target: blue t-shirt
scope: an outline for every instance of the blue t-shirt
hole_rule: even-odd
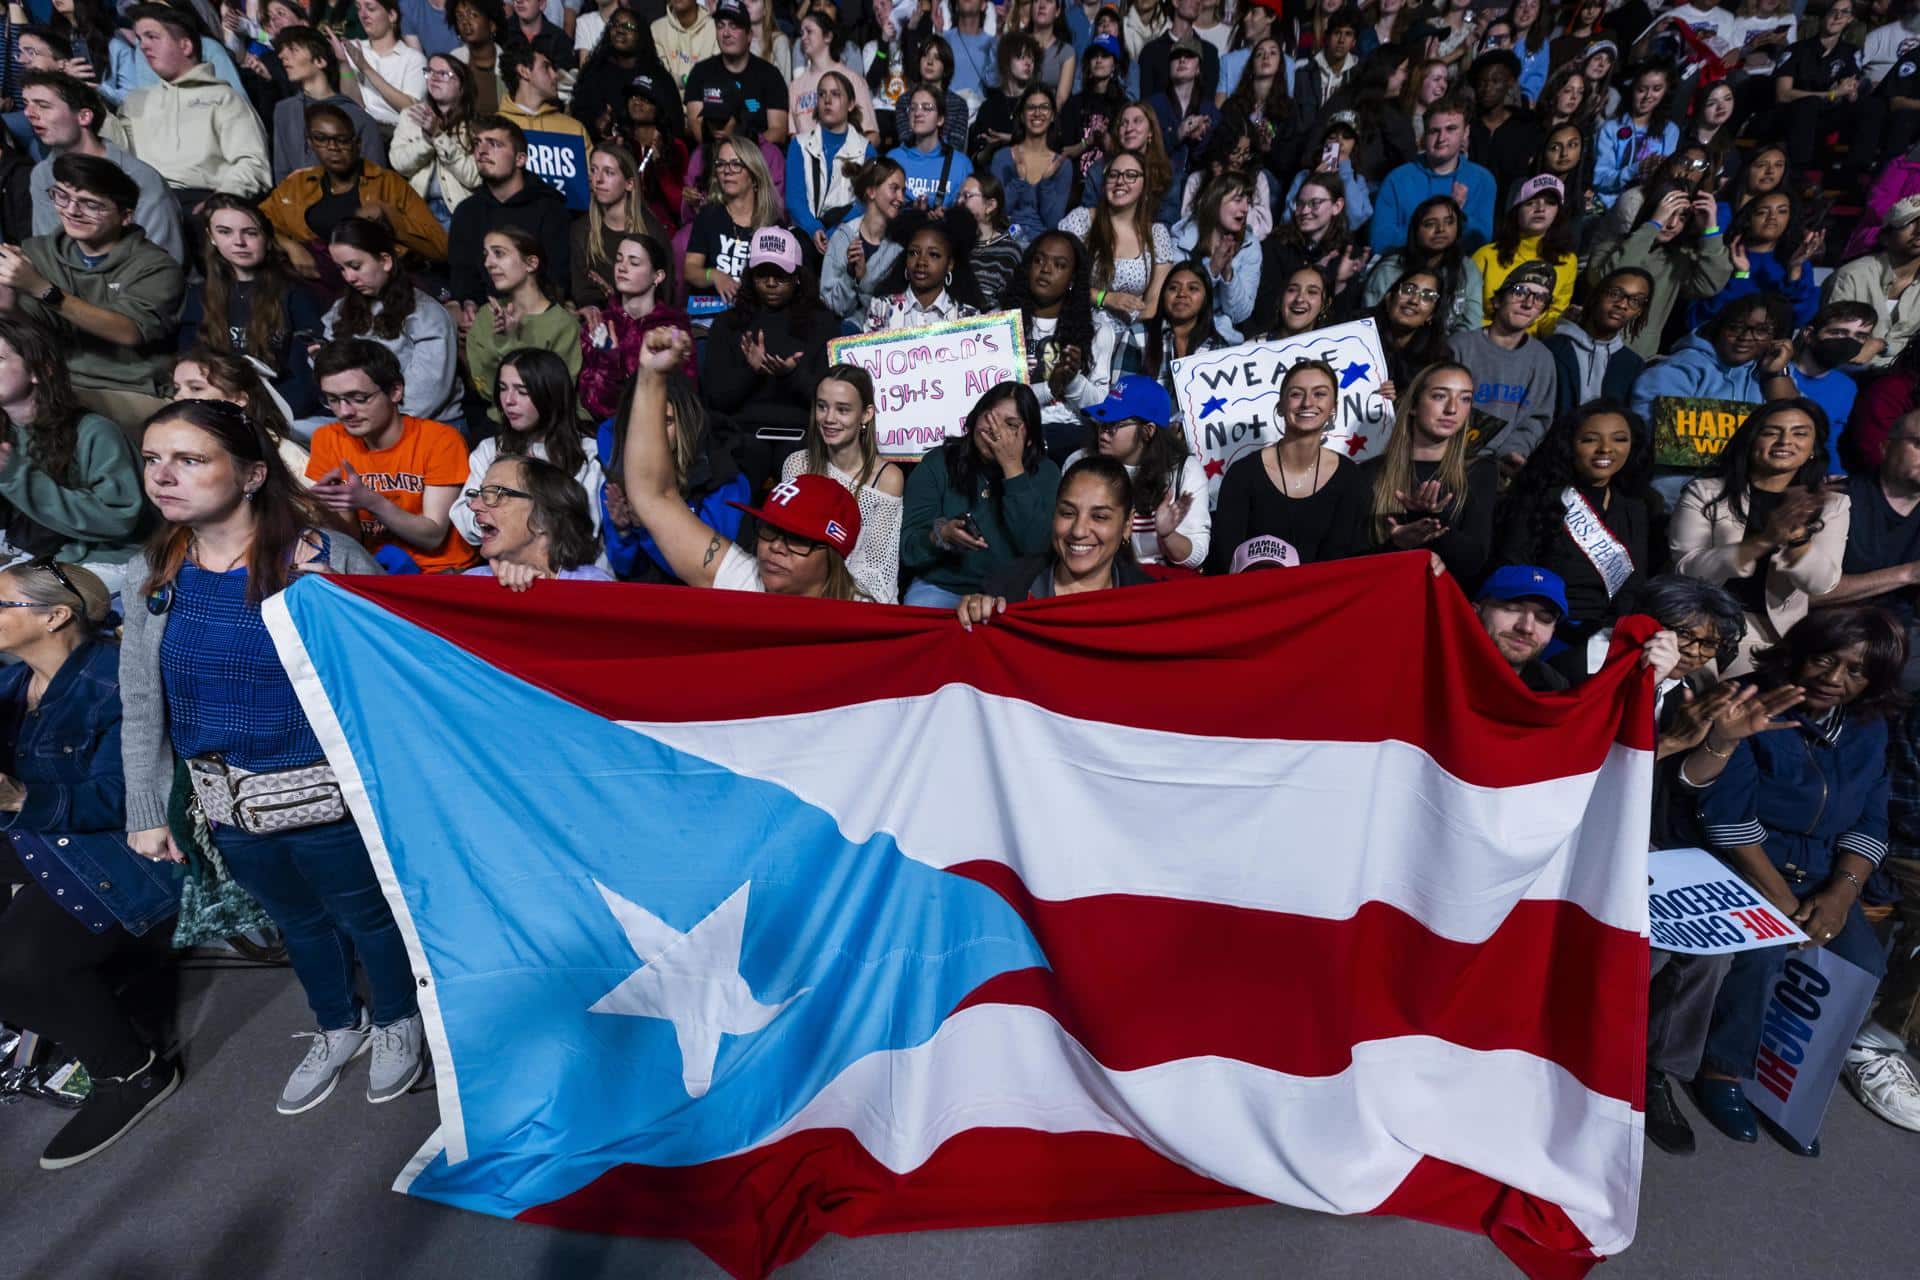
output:
[[[1802,395],[1820,405],[1827,414],[1830,424],[1830,474],[1840,474],[1846,471],[1840,460],[1840,441],[1859,390],[1852,376],[1844,370],[1835,369],[1818,376],[1804,374],[1796,364],[1790,364],[1792,379]]]
[[[896,146],[888,155],[905,171],[908,199],[915,202],[925,196],[931,205],[951,206],[957,201],[961,187],[972,173],[970,162],[962,151],[943,146],[928,152],[905,146]]]

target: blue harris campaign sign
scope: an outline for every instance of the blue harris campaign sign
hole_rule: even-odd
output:
[[[584,138],[576,135],[546,131],[527,131],[525,135],[528,143],[527,172],[538,177],[562,193],[570,211],[578,212],[587,210],[590,200],[587,167],[587,144]]]

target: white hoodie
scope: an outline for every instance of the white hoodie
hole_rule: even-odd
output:
[[[161,82],[128,94],[121,113],[128,126],[131,152],[159,172],[171,187],[207,190],[247,197],[263,195],[272,185],[265,135],[260,122],[246,99],[218,77],[210,65],[200,62],[172,83]]]

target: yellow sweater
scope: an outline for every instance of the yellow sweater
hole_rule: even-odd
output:
[[[1540,257],[1538,236],[1521,239],[1515,256],[1503,264],[1499,259],[1499,251],[1492,241],[1471,254],[1472,261],[1481,271],[1484,283],[1483,303],[1487,314],[1491,315],[1495,296],[1506,277],[1524,263]],[[1577,256],[1569,253],[1550,263],[1554,268],[1556,277],[1552,297],[1546,309],[1529,329],[1536,336],[1544,336],[1552,332],[1571,301],[1578,268]]]

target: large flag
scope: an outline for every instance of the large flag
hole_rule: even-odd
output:
[[[1532,1275],[1573,1276],[1632,1241],[1641,1160],[1651,680],[1626,656],[1575,693],[1536,698],[1501,664],[1457,588],[1408,555],[1037,602],[966,634],[948,613],[696,590],[547,582],[518,597],[483,579],[308,578],[268,604],[268,622],[365,835],[412,954],[438,1072],[441,1125],[396,1184],[414,1195],[533,1223],[690,1239],[736,1276],[761,1276],[829,1232],[845,1235],[1112,1216],[1274,1201],[1338,1214],[1394,1213],[1486,1233]]]

